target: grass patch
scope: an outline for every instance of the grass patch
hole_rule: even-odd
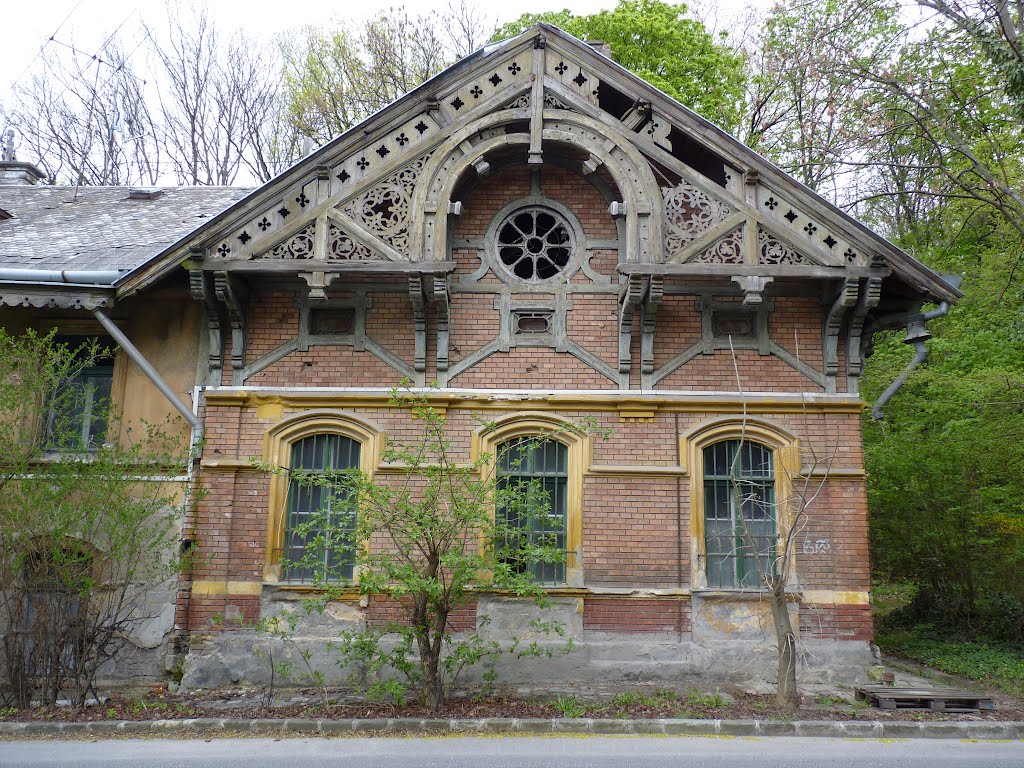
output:
[[[703,693],[697,690],[692,690],[688,695],[686,701],[690,705],[708,708],[719,708],[728,706],[728,702],[726,698],[721,695],[720,691],[718,689],[713,693]]]
[[[559,696],[552,704],[565,718],[579,718],[584,716],[587,710],[585,706],[578,701],[572,694],[567,696]]]
[[[883,650],[916,661],[944,672],[995,685],[1007,693],[1024,695],[1024,650],[992,643],[965,641],[923,635],[909,630],[898,630],[879,634],[876,641]]]

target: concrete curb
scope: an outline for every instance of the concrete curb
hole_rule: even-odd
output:
[[[0,722],[0,738],[32,737],[142,735],[171,737],[214,734],[235,735],[244,733],[337,735],[496,734],[662,735],[667,736],[787,736],[851,738],[1024,740],[1024,722],[1018,721],[893,721],[778,721],[756,720],[644,719],[633,720],[488,718],[459,720],[410,718],[337,720],[296,718],[284,719],[195,718],[175,720],[75,722]]]

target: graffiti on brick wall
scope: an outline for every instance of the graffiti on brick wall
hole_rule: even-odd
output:
[[[818,539],[804,539],[802,547],[803,554],[824,554],[832,551],[832,547],[830,539],[826,538],[820,538]]]

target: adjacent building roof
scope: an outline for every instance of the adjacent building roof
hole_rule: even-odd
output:
[[[182,187],[140,191],[122,187],[90,187],[14,186],[0,185],[0,207],[9,217],[0,214],[0,268],[78,271],[130,271],[167,249],[249,193],[251,189],[234,187]]]

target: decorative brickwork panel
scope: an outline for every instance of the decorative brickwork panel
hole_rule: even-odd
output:
[[[821,370],[823,366],[822,335],[822,306],[819,299],[787,297],[774,300],[775,308],[769,315],[769,335],[774,342],[808,365],[817,370]]]
[[[583,546],[583,566],[587,585],[596,586],[679,587],[680,570],[677,566],[679,555],[679,522],[687,540],[689,528],[688,498],[677,505],[676,481],[672,479],[650,478],[593,478],[586,479],[584,487]],[[689,546],[684,542],[682,575],[689,581]]]
[[[584,601],[583,625],[585,630],[628,634],[669,633],[686,634],[690,632],[691,605],[689,599],[646,599],[603,597],[588,597]]]
[[[372,303],[367,315],[366,324],[366,335],[407,362],[412,359],[414,355],[413,334],[409,331],[413,324],[412,308],[407,295],[400,293],[372,293],[367,296]],[[395,372],[395,384],[401,378],[399,373]]]
[[[403,375],[383,361],[367,352],[357,352],[346,346],[323,345],[310,347],[306,352],[293,352],[280,361],[273,364],[248,378],[247,385],[254,386],[293,387],[298,386],[346,387],[372,387],[397,385]]]
[[[296,302],[296,296],[293,292],[260,290],[255,292],[249,306],[247,330],[247,356],[249,360],[256,360],[297,336],[299,327],[299,312]]]
[[[610,365],[617,365],[617,337],[610,331],[618,320],[618,301],[614,295],[600,294],[602,295],[578,295],[573,297],[573,309],[567,315],[567,326],[569,339],[600,358]]]
[[[515,348],[506,353],[498,352],[451,380],[451,386],[470,388],[513,388],[554,390],[565,388],[564,382],[571,382],[572,389],[610,389],[616,387],[613,382],[572,355],[541,348]]]
[[[821,387],[779,358],[761,354],[752,350],[736,350],[736,360],[743,389],[749,392],[823,392]],[[732,356],[728,350],[720,350],[711,355],[698,355],[657,384],[658,390],[737,391],[736,378]]]
[[[662,366],[678,353],[699,342],[702,334],[701,321],[701,313],[695,308],[699,298],[695,295],[687,296],[668,296],[664,297],[658,311],[655,338],[655,351],[654,364],[656,369]]]
[[[489,294],[458,294],[453,301],[451,311],[451,340],[450,361],[454,363],[497,338],[500,330],[499,312],[494,308],[494,296]]]

